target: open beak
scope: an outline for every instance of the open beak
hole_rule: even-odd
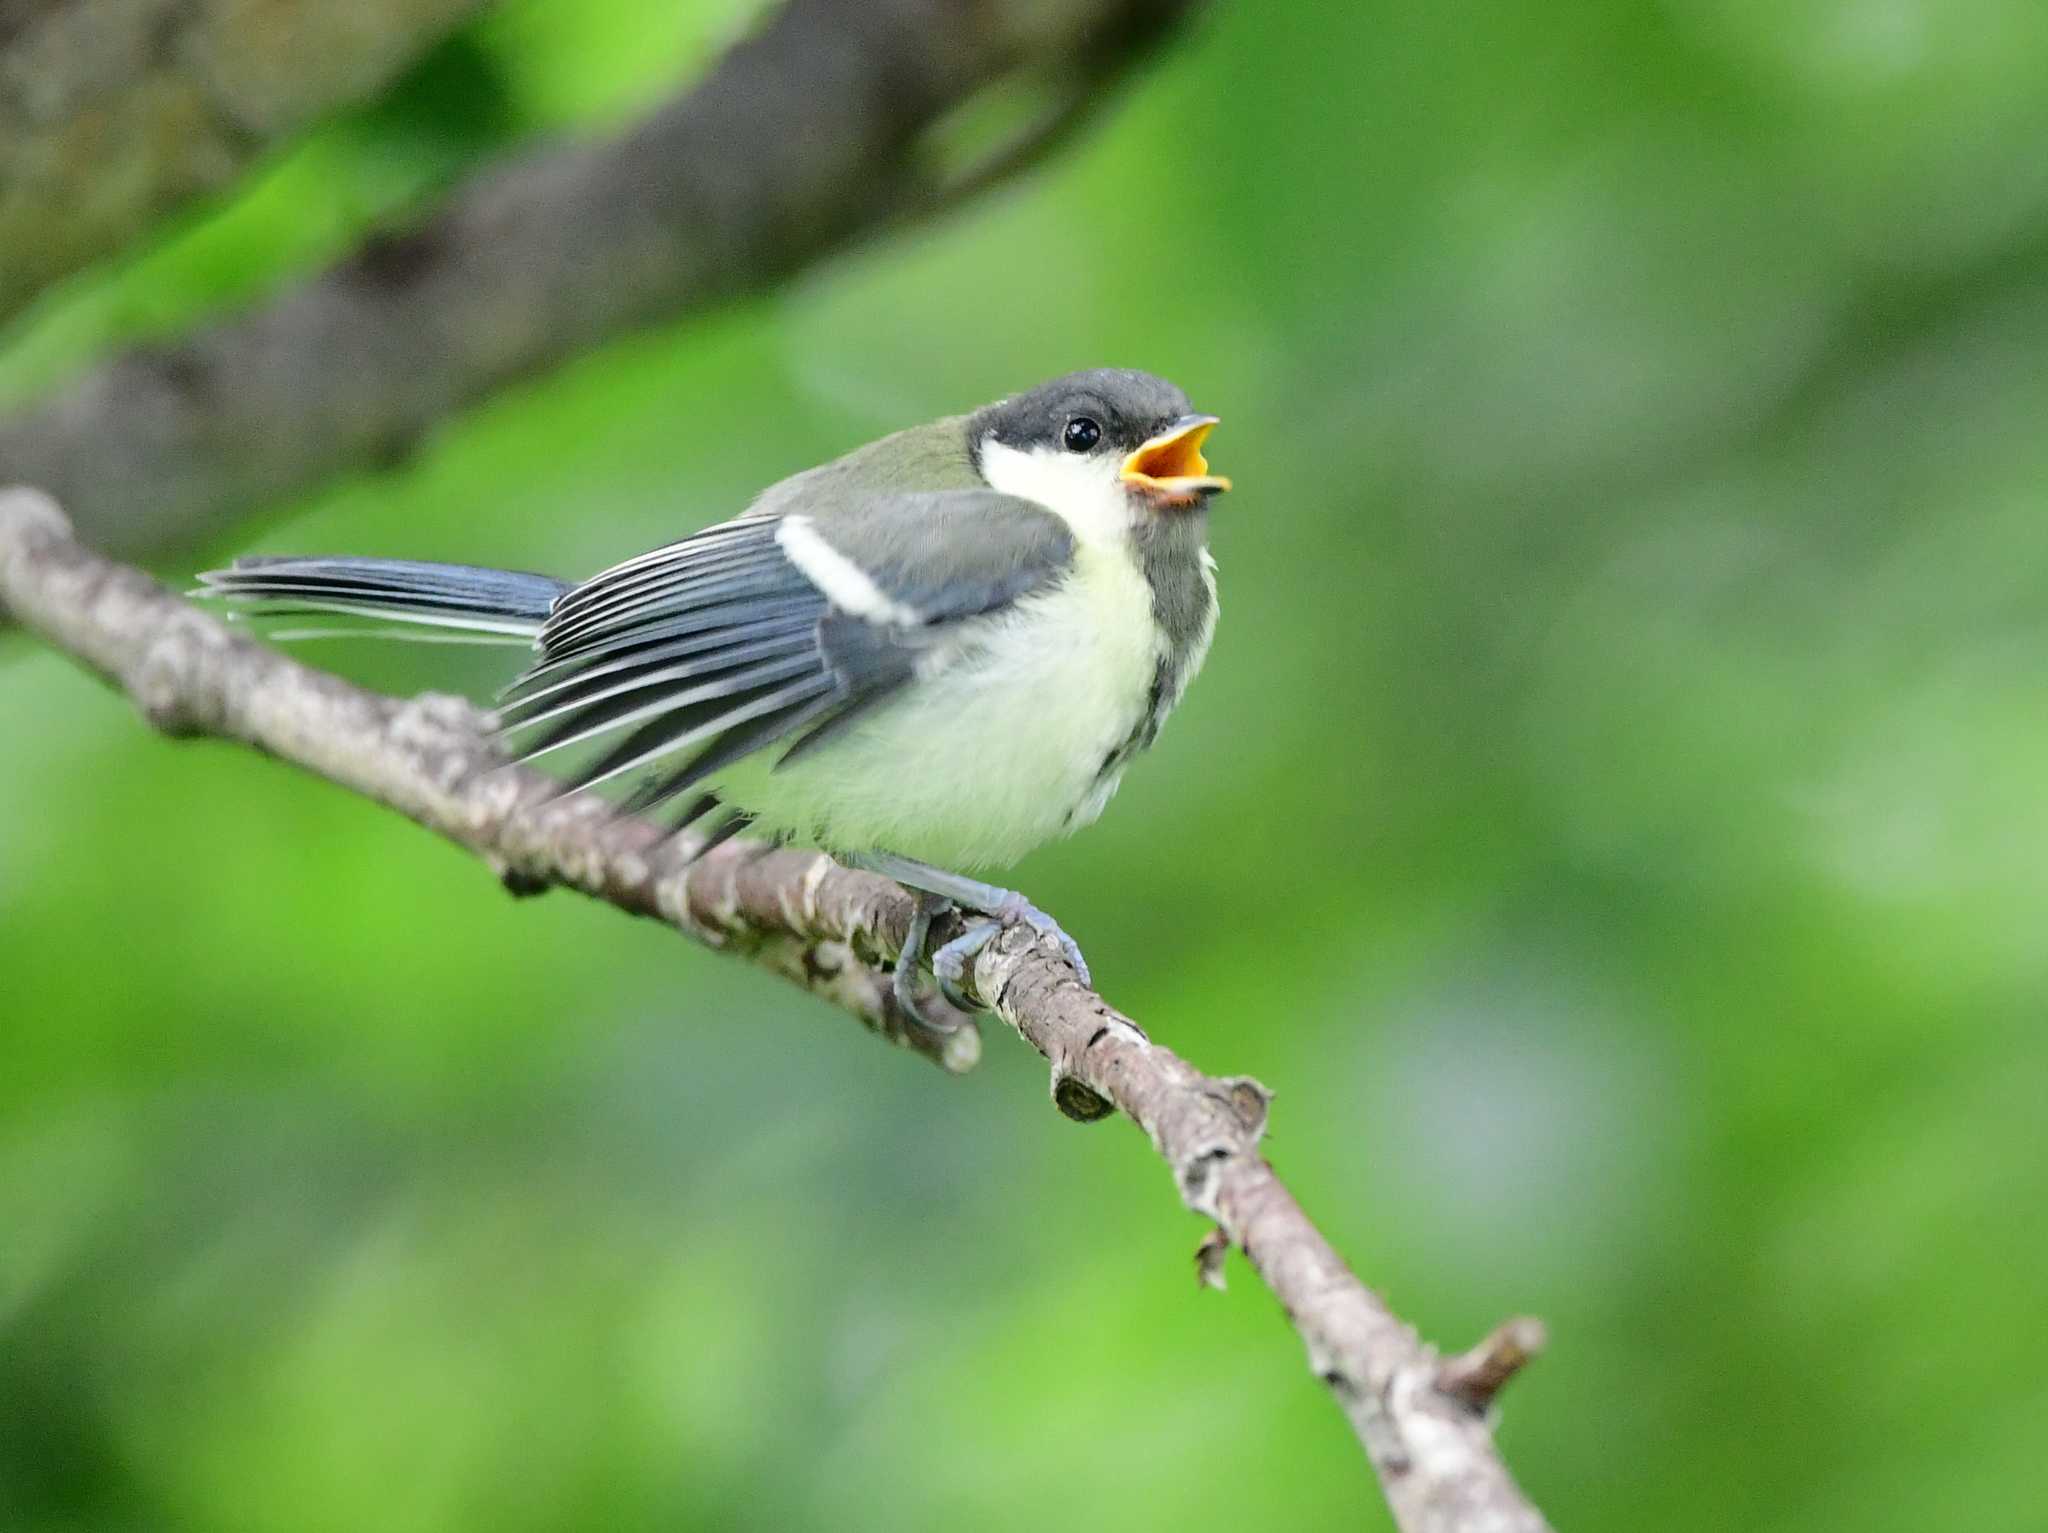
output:
[[[1174,422],[1166,430],[1146,441],[1122,463],[1121,480],[1128,486],[1142,491],[1167,504],[1188,506],[1207,494],[1230,490],[1230,479],[1211,474],[1200,447],[1218,422],[1217,416],[1187,415]]]

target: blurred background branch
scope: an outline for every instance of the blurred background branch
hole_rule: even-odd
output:
[[[238,636],[134,570],[104,559],[76,541],[61,510],[39,491],[0,488],[0,609],[126,692],[153,726],[173,737],[219,738],[251,746],[381,802],[480,856],[523,893],[567,886],[752,959],[851,1011],[872,1029],[964,1071],[979,1054],[969,1027],[941,1046],[906,1030],[879,968],[900,950],[913,902],[901,887],[822,857],[729,841],[698,858],[690,841],[589,799],[561,800],[545,775],[504,763],[481,716],[458,699],[426,697],[409,703],[364,692]],[[970,977],[976,993],[1053,1064],[1053,1101],[1069,1118],[1091,1122],[1121,1108],[1146,1133],[1171,1170],[1183,1201],[1243,1252],[1274,1292],[1369,1455],[1402,1533],[1541,1533],[1548,1526],[1516,1486],[1495,1450],[1489,1410],[1500,1389],[1541,1344],[1540,1331],[1516,1321],[1469,1354],[1445,1364],[1342,1261],[1259,1152],[1271,1096],[1256,1080],[1205,1076],[1087,989],[1052,942],[1017,923],[980,951]],[[1196,1258],[1204,1283],[1220,1287],[1219,1249],[1207,1240]]]
[[[1192,7],[1190,0],[790,0],[728,51],[704,79],[615,138],[550,146],[477,175],[400,232],[381,233],[333,269],[211,329],[109,361],[51,400],[0,420],[0,464],[13,479],[47,486],[96,545],[126,557],[160,557],[219,536],[237,520],[351,467],[393,464],[440,421],[507,382],[559,364],[616,335],[755,292],[860,239],[982,190],[1051,146],[1117,75],[1153,51]],[[1053,95],[1046,113],[952,172],[934,130],[984,91],[1006,80]]]
[[[480,5],[476,0],[129,0],[0,0],[0,326],[50,284],[123,249],[181,204],[224,188],[274,145],[325,112],[383,87]]]

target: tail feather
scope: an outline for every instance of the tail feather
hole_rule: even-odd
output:
[[[240,559],[230,568],[202,573],[199,593],[271,614],[321,612],[385,618],[404,623],[488,634],[537,635],[559,598],[571,588],[567,583],[542,575],[462,565],[354,557],[257,557]]]

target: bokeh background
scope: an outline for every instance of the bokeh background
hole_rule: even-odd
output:
[[[1224,618],[1208,672],[1102,824],[1014,874],[1083,941],[1107,993],[1194,1060],[1278,1090],[1270,1153],[1344,1252],[1434,1339],[1460,1346],[1515,1310],[1546,1317],[1554,1348],[1509,1394],[1502,1443],[1538,1504],[1571,1529],[2039,1529],[2048,1518],[2048,535],[2048,15],[2036,0],[1553,0],[1305,5],[1224,2],[1070,154],[969,209],[698,324],[621,343],[460,420],[404,468],[333,487],[165,576],[248,547],[456,558],[579,573],[735,511],[760,484],[894,427],[1098,362],[1160,370],[1225,418],[1211,455],[1239,484],[1215,518]],[[17,640],[0,656],[0,1522],[13,1529],[1384,1527],[1370,1474],[1265,1291],[1239,1266],[1227,1295],[1197,1292],[1189,1256],[1202,1231],[1128,1124],[1079,1129],[1051,1112],[1040,1060],[994,1030],[977,1074],[954,1082],[769,979],[569,896],[509,901],[471,861],[377,809],[236,749],[162,743],[76,669]],[[0,401],[32,398],[109,348],[253,299],[509,144],[619,123],[705,66],[753,10],[739,1],[508,0],[373,105],[326,123],[130,262],[80,279],[0,341]],[[489,689],[505,654],[382,645],[315,652],[378,686]]]

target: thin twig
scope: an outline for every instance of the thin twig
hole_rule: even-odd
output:
[[[0,608],[125,691],[154,726],[168,734],[238,740],[374,798],[475,853],[520,891],[565,885],[754,961],[834,1002],[895,1041],[912,1041],[892,1009],[884,969],[903,943],[912,899],[900,886],[808,852],[766,851],[731,841],[697,860],[658,828],[577,799],[553,800],[550,780],[502,761],[477,710],[451,697],[398,700],[367,692],[259,646],[135,572],[78,544],[54,501],[34,490],[0,490]],[[1054,943],[1018,923],[981,951],[970,977],[975,993],[1051,1062],[1054,1103],[1083,1122],[1121,1109],[1143,1129],[1172,1172],[1184,1204],[1216,1225],[1200,1256],[1205,1278],[1218,1279],[1229,1244],[1238,1247],[1276,1295],[1367,1450],[1400,1527],[1408,1533],[1536,1533],[1547,1525],[1515,1485],[1494,1447],[1489,1409],[1500,1386],[1535,1347],[1529,1331],[1506,1328],[1469,1356],[1446,1365],[1347,1268],[1258,1152],[1271,1094],[1252,1078],[1205,1076],[1085,986]],[[955,1070],[974,1062],[964,1042],[940,1061]]]
[[[1477,1411],[1489,1410],[1499,1393],[1511,1379],[1539,1355],[1547,1344],[1547,1331],[1540,1320],[1521,1315],[1503,1323],[1469,1351],[1443,1361],[1438,1377],[1439,1387]]]

